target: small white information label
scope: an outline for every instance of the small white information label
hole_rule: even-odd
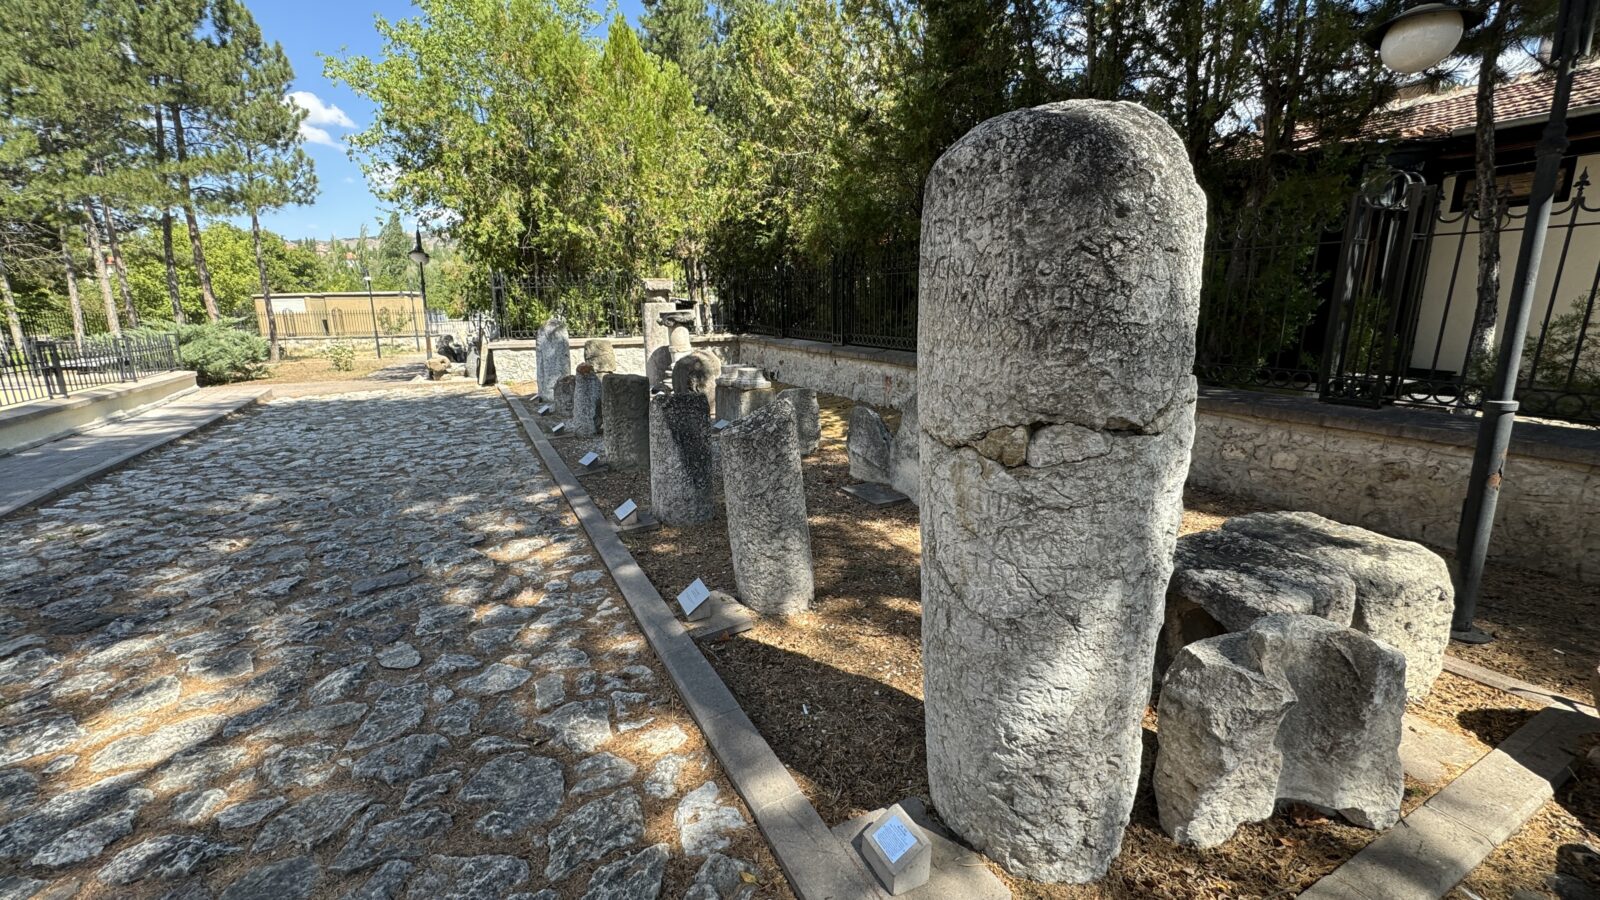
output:
[[[551,430],[551,434],[558,434],[564,431],[566,427],[566,422],[556,423]]]
[[[578,460],[581,466],[587,467],[591,466],[598,458],[598,453],[591,451]]]
[[[614,514],[619,521],[625,521],[636,513],[638,509],[636,502],[632,499],[628,499],[615,510]]]
[[[897,863],[905,854],[917,845],[917,839],[896,816],[890,816],[887,822],[874,833],[873,837],[891,864]]]
[[[678,595],[677,600],[686,616],[691,616],[708,598],[710,594],[708,587],[704,584],[702,579],[698,578]]]
[[[554,408],[549,404],[544,404],[538,408],[537,413],[542,416],[548,414]]]
[[[719,419],[713,424],[713,428],[718,431],[728,428],[730,424],[726,419]]]

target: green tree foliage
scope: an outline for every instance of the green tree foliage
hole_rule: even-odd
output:
[[[260,274],[255,255],[254,237],[251,232],[220,221],[204,228],[201,238],[206,250],[214,291],[222,317],[253,315],[253,297],[260,292]],[[312,249],[298,243],[291,243],[268,231],[260,232],[262,261],[274,293],[324,290],[324,260]],[[127,242],[129,278],[141,314],[153,319],[167,318],[164,262],[160,250],[160,233],[151,229],[132,236]],[[191,259],[178,259],[177,268],[181,302],[190,319],[204,316],[204,300]]]

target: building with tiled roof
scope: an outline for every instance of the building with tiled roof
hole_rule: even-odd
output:
[[[1371,119],[1364,131],[1365,136],[1406,140],[1426,140],[1474,134],[1476,124],[1476,86],[1466,85],[1402,98]],[[1511,78],[1496,86],[1494,107],[1497,130],[1542,123],[1548,118],[1554,84],[1554,75],[1544,71],[1534,71]],[[1569,117],[1576,117],[1590,111],[1600,111],[1600,61],[1591,60],[1575,71]]]

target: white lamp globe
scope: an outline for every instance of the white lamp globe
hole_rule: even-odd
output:
[[[1403,74],[1419,73],[1441,62],[1454,51],[1465,31],[1463,16],[1459,10],[1442,4],[1436,5],[1430,4],[1414,8],[1395,20],[1383,35],[1380,50],[1381,61],[1393,71]]]

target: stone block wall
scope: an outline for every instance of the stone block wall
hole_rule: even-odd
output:
[[[1283,508],[1312,511],[1349,524],[1446,549],[1453,549],[1477,428],[1477,418],[1401,408],[1367,409],[1320,403],[1311,398],[1204,389],[1199,402],[1189,484]],[[1507,466],[1507,482],[1499,503],[1491,556],[1521,567],[1600,584],[1600,430],[1519,422]],[[747,335],[739,337],[736,362],[760,366],[773,379],[875,405],[898,407],[916,391],[916,354]]]
[[[536,380],[536,361],[535,342],[531,340],[491,342],[490,347],[493,370],[492,382],[532,382]],[[620,374],[645,374],[645,353],[642,338],[615,338],[613,344]],[[734,337],[722,335],[694,335],[691,342],[696,349],[705,349],[715,354],[725,362],[733,361],[737,344]],[[572,338],[570,342],[571,370],[576,373],[577,366],[584,361],[583,350],[587,338]]]

